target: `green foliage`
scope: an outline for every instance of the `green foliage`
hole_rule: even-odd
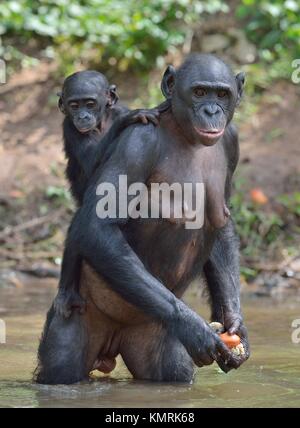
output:
[[[298,245],[296,237],[299,236],[300,212],[300,192],[295,192],[291,194],[283,194],[277,197],[274,201],[270,201],[267,205],[256,205],[245,193],[245,183],[243,179],[239,178],[235,181],[235,190],[231,198],[231,210],[241,242],[242,255],[247,258],[252,258],[261,257],[264,253],[268,251],[283,247],[290,251],[294,245]],[[248,273],[244,272],[247,277],[251,276],[250,270]]]
[[[291,58],[300,58],[300,23],[299,19],[300,13],[300,0],[242,0],[242,4],[237,9],[237,16],[239,19],[246,20],[247,24],[245,30],[250,40],[255,43],[259,50],[260,57],[265,60],[271,62],[278,58],[285,57],[288,50]]]
[[[140,72],[163,66],[165,55],[183,45],[191,30],[199,28],[205,14],[214,14],[218,12],[228,12],[229,8],[225,0],[142,0],[138,1],[126,0],[2,0],[0,4],[0,57],[25,66],[33,64],[30,52],[50,58],[57,58],[64,74],[69,74],[80,66],[97,68],[100,64],[104,71],[112,66],[121,72],[131,69]],[[260,59],[272,63],[272,67],[267,69],[259,64],[247,65],[248,83],[252,81],[253,91],[258,88],[264,89],[275,78],[290,77],[291,71],[287,64],[294,58],[300,58],[300,2],[296,0],[242,0],[236,8],[236,15],[250,40],[257,46]]]
[[[50,200],[52,204],[56,204],[57,207],[64,206],[68,209],[72,209],[73,205],[73,202],[69,190],[64,187],[52,186],[48,186],[45,193],[46,198]]]
[[[269,213],[260,208],[252,202],[244,199],[244,192],[238,191],[231,197],[231,204],[233,216],[236,223],[236,228],[241,240],[241,245],[244,256],[252,256],[266,248],[277,240],[280,235],[283,222],[280,216],[275,213]]]
[[[280,202],[289,212],[290,213],[298,217],[300,217],[300,192],[293,192],[295,193],[280,195],[278,198],[278,202]]]
[[[34,0],[2,0],[0,7],[0,35],[21,37],[20,41],[25,44],[33,38],[42,40],[55,47],[67,65],[79,58],[84,64],[92,62],[106,66],[115,65],[120,71],[124,71],[131,67],[140,70],[145,70],[153,67],[167,53],[169,46],[176,47],[184,43],[188,27],[198,22],[201,14],[205,12],[210,13],[228,10],[223,1],[215,0],[209,2],[197,0],[142,0],[138,1],[130,0]]]

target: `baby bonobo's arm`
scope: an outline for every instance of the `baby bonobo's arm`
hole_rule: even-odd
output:
[[[64,123],[65,149],[67,155],[69,159],[75,159],[83,170],[87,180],[91,177],[95,169],[100,163],[103,164],[113,151],[116,146],[118,137],[125,128],[131,125],[138,123],[148,124],[149,123],[158,124],[159,112],[157,109],[136,109],[136,110],[121,112],[114,118],[112,125],[106,133],[102,135],[96,130],[92,131],[87,135],[80,134],[80,139],[76,133],[69,131],[72,126],[67,117]],[[72,138],[68,137],[70,134]]]
[[[101,140],[97,146],[80,145],[83,147],[81,154],[77,151],[79,161],[89,180],[97,167],[98,174],[116,148],[118,141],[118,137],[125,128],[133,124],[140,123],[146,124],[151,123],[156,126],[158,123],[159,111],[155,109],[148,110],[144,109],[135,110],[123,113],[116,117],[111,127]],[[59,293],[55,301],[54,305],[56,309],[62,316],[69,317],[73,309],[79,309],[81,313],[85,310],[85,304],[79,294],[79,283],[82,259],[79,255],[75,255],[71,245],[67,245],[69,240],[67,235],[63,256],[61,280],[59,286]]]
[[[118,142],[118,138],[121,133],[125,128],[129,126],[137,123],[141,123],[145,124],[151,123],[157,126],[159,117],[159,110],[155,109],[138,109],[130,111],[123,112],[115,118],[112,125],[108,131],[103,137],[95,154],[92,168],[88,176],[90,178],[96,167],[100,165],[104,165],[107,160],[114,151]]]

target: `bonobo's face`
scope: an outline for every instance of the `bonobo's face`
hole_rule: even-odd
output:
[[[62,93],[59,102],[59,106],[62,112],[70,118],[77,129],[80,133],[87,133],[101,126],[101,121],[104,119],[107,108],[114,104],[117,100],[117,96],[115,92],[115,87],[109,87],[108,83],[105,77],[100,73],[92,71],[78,72],[67,78],[64,84]]]
[[[233,117],[234,110],[241,96],[244,79],[243,73],[235,77],[227,65],[217,58],[211,55],[193,55],[176,71],[172,69],[167,70],[164,77],[166,85],[162,84],[163,92],[167,86],[167,92],[171,98],[172,106],[172,110],[176,121],[180,127],[182,132],[188,140],[194,143],[201,143],[207,146],[215,144],[222,136],[227,125]]]

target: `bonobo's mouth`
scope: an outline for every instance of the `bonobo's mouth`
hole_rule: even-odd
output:
[[[91,131],[92,131],[93,127],[91,128],[80,128],[77,130],[81,133],[87,133]]]
[[[198,128],[199,127],[194,127],[194,128],[198,134],[206,139],[210,139],[213,140],[222,136],[224,132],[225,129],[224,128],[220,130],[216,129],[209,129],[209,130]]]
[[[95,128],[94,126],[88,127],[80,127],[76,126],[77,129],[80,133],[84,134],[90,132]]]
[[[83,134],[84,134],[88,133],[92,131],[97,127],[97,123],[96,120],[74,120],[74,124],[78,131],[79,132]]]

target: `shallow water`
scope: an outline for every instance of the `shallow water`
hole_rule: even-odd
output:
[[[249,333],[252,352],[251,359],[238,370],[224,375],[215,364],[209,367],[198,369],[195,381],[192,385],[162,384],[134,381],[120,359],[115,370],[109,378],[102,377],[82,384],[70,386],[42,386],[31,384],[31,374],[34,368],[37,345],[46,311],[55,292],[56,282],[31,280],[24,282],[24,286],[19,288],[0,288],[0,317],[6,322],[7,334],[7,344],[0,344],[0,407],[191,407],[300,407],[300,344],[292,344],[291,334],[293,330],[291,324],[294,319],[300,319],[300,300],[295,298],[282,302],[274,301],[269,298],[244,298],[243,306]],[[200,303],[195,308],[204,316],[208,317],[207,307]],[[200,300],[191,292],[186,300],[195,307],[195,303]]]

